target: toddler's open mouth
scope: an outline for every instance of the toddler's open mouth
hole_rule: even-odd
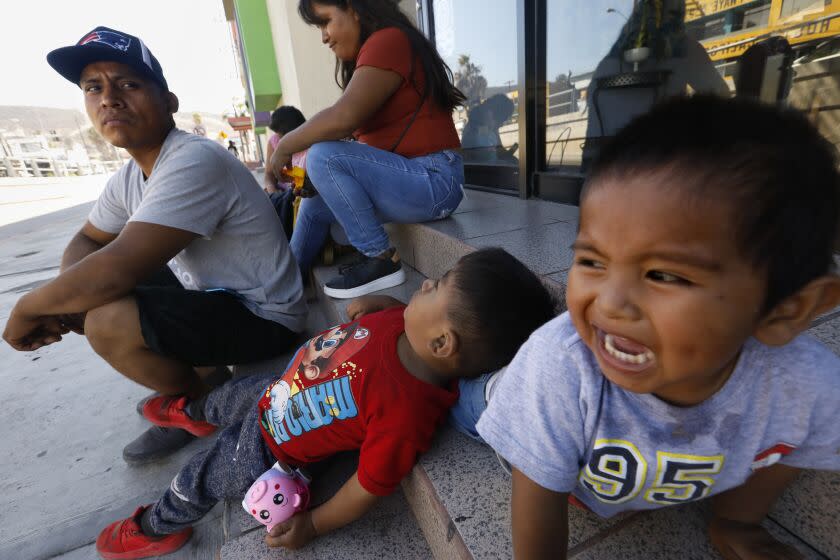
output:
[[[654,353],[647,347],[628,338],[623,337],[597,329],[600,353],[605,360],[615,368],[634,373],[640,372],[650,367],[655,359]]]

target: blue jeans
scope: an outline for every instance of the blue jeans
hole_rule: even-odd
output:
[[[306,161],[307,174],[318,192],[317,196],[302,200],[290,245],[298,264],[304,273],[308,270],[326,238],[331,224],[336,221],[343,227],[351,244],[365,256],[377,256],[390,248],[390,243],[383,226],[383,222],[416,223],[445,218],[455,210],[463,197],[464,170],[462,158],[456,151],[446,150],[413,159],[356,142],[332,141],[317,143],[309,148]]]
[[[476,430],[476,424],[487,406],[486,393],[487,382],[496,372],[483,374],[476,378],[459,380],[459,398],[454,407],[450,410],[449,421],[460,432],[475,440],[484,442]]]

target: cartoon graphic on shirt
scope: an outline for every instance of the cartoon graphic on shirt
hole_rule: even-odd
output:
[[[270,398],[271,411],[279,417],[283,417],[285,413],[291,394],[291,389],[288,383],[282,380],[272,386],[269,392]]]
[[[332,357],[348,339],[351,331],[355,331],[355,326],[352,324],[345,329],[337,326],[313,338],[306,344],[302,358],[298,366],[297,373],[310,382],[326,378],[329,374]],[[300,382],[301,386],[307,382]]]
[[[298,352],[289,368],[282,377],[268,387],[264,396],[270,399],[268,408],[262,411],[262,424],[278,445],[294,437],[339,420],[356,417],[358,408],[350,387],[350,380],[362,371],[349,359],[366,345],[371,333],[356,322],[343,327],[337,326],[309,340]]]

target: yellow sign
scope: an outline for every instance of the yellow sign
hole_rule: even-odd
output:
[[[793,45],[840,35],[840,13],[819,16],[813,19],[785,25],[770,26],[760,29],[744,33],[734,34],[725,38],[702,42],[712,60],[716,61],[734,58],[739,56],[754,44],[771,36],[783,36]]]
[[[686,0],[686,21],[692,21],[704,17],[727,11],[748,4],[752,3],[756,0]]]

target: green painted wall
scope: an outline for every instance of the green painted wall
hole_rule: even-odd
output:
[[[274,50],[272,35],[266,5],[266,0],[235,0],[237,19],[240,36],[244,47],[247,70],[253,88],[255,111],[271,111],[275,109],[281,97],[282,91]]]

